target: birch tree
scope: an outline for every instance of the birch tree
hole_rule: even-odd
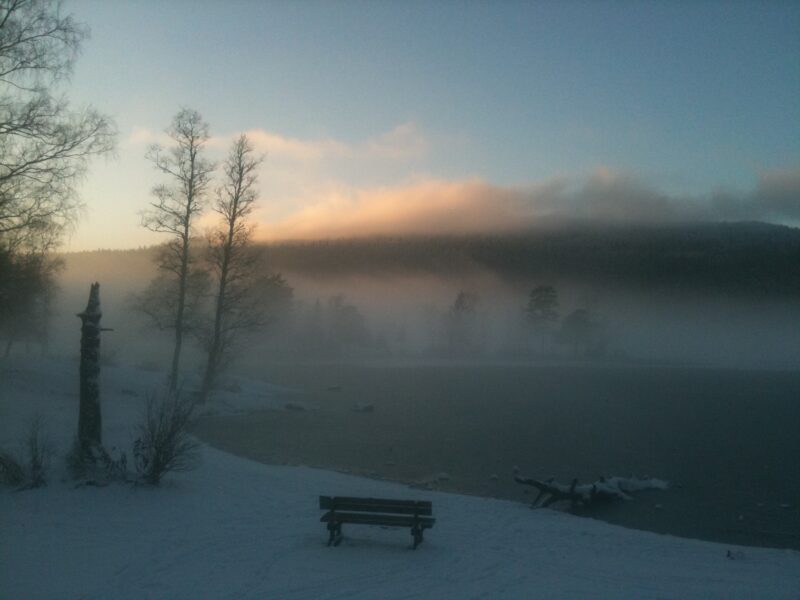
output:
[[[207,396],[212,387],[229,351],[239,335],[246,330],[252,331],[263,326],[265,322],[265,313],[262,305],[254,293],[257,261],[257,256],[251,244],[252,224],[247,221],[257,199],[257,170],[264,158],[256,155],[246,135],[242,135],[233,142],[223,168],[224,184],[218,189],[212,208],[220,217],[220,226],[208,235],[208,258],[216,278],[213,320],[207,342],[208,353],[202,388],[203,397]]]
[[[108,153],[113,149],[115,133],[112,121],[92,108],[73,109],[64,97],[57,95],[60,84],[68,78],[82,43],[88,36],[88,29],[71,16],[62,14],[59,2],[44,0],[0,0],[0,244],[15,251],[31,246],[44,250],[56,244],[66,228],[74,221],[80,207],[75,187],[85,173],[91,156]]]
[[[540,337],[540,349],[544,354],[545,346],[545,342],[548,336],[552,335],[553,328],[559,319],[558,308],[559,304],[557,291],[552,285],[540,285],[533,288],[529,295],[527,304],[524,310],[528,323],[531,327],[536,335]]]
[[[178,112],[166,132],[173,142],[169,148],[153,145],[146,155],[158,171],[167,176],[170,183],[156,186],[153,190],[154,200],[142,215],[142,225],[152,231],[165,234],[170,237],[157,257],[157,265],[165,282],[171,282],[173,291],[169,309],[171,326],[174,331],[174,345],[169,378],[169,389],[173,391],[177,388],[181,353],[187,329],[187,299],[196,260],[191,251],[191,238],[195,221],[202,212],[214,165],[204,157],[204,148],[209,138],[209,127],[197,111],[185,108]]]
[[[0,0],[0,337],[5,338],[7,350],[21,334],[22,320],[18,318],[21,311],[28,313],[35,306],[47,306],[53,286],[28,284],[53,279],[56,263],[48,258],[48,251],[58,245],[67,229],[75,222],[81,206],[76,187],[86,173],[91,157],[113,151],[115,134],[113,122],[92,107],[78,108],[70,106],[61,89],[71,73],[74,62],[90,31],[71,15],[62,13],[60,2],[45,0]]]

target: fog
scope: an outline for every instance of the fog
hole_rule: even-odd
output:
[[[508,238],[490,239],[361,240],[326,244],[268,246],[263,249],[263,271],[281,273],[293,291],[291,306],[274,315],[270,327],[246,337],[232,365],[241,372],[260,372],[266,362],[341,361],[483,362],[565,362],[612,364],[665,364],[695,366],[795,369],[800,367],[800,336],[796,335],[800,304],[793,291],[797,274],[781,267],[786,248],[783,241],[766,249],[756,245],[748,228],[743,248],[755,247],[774,264],[753,286],[746,269],[727,269],[711,251],[708,274],[697,270],[697,264],[680,262],[677,270],[664,263],[658,250],[633,270],[623,252],[616,261],[597,258],[603,248],[618,244],[602,238],[590,253],[568,233],[556,234],[557,239],[574,239],[566,254],[557,252],[553,264],[532,260],[530,268],[507,246]],[[63,354],[77,354],[78,311],[85,305],[89,282],[100,281],[105,326],[115,329],[104,336],[103,353],[107,360],[157,367],[167,362],[172,342],[171,333],[154,331],[132,307],[131,295],[142,291],[155,273],[151,248],[132,251],[101,251],[66,255],[49,350]],[[524,311],[533,286],[552,285],[558,296],[558,320],[539,332],[531,328]],[[593,324],[590,336],[579,342],[564,339],[564,319],[578,309],[587,310]],[[200,368],[200,347],[191,343],[184,364],[187,369]],[[470,299],[469,311],[454,317],[454,305],[460,292]],[[788,231],[790,260],[796,230],[776,227],[771,236]],[[406,256],[417,247],[434,248],[419,258]],[[723,253],[736,255],[736,245],[729,245]],[[322,254],[332,266],[314,262]],[[479,260],[477,246],[490,258]],[[574,268],[575,262],[587,263],[590,268]],[[631,245],[632,234],[627,230],[623,236]],[[491,255],[492,243],[502,248]]]
[[[274,311],[267,327],[245,333],[211,395],[206,414],[192,425],[194,435],[216,448],[265,463],[319,467],[436,490],[530,502],[512,474],[592,483],[600,476],[652,476],[675,484],[641,501],[574,507],[575,512],[630,527],[727,543],[798,548],[799,513],[785,509],[800,492],[800,481],[786,470],[786,458],[800,451],[796,430],[800,384],[799,230],[755,223],[732,225],[680,225],[670,228],[600,227],[577,223],[503,236],[360,238],[270,244],[259,248],[262,273],[280,273],[292,291],[291,302],[276,305],[267,288],[259,292]],[[80,320],[74,316],[85,307],[90,283],[99,280],[103,315],[101,353],[103,403],[116,399],[131,411],[166,378],[174,341],[172,331],[155,331],[131,301],[154,278],[156,248],[66,254],[47,348],[32,340],[18,340],[11,353],[18,365],[40,356],[42,351],[72,360],[78,356]],[[199,388],[206,356],[199,341],[188,335],[181,359],[179,389],[193,393]],[[557,297],[556,318],[542,326],[534,324],[525,310],[533,288],[549,286]],[[68,386],[63,386],[64,402],[75,402]]]

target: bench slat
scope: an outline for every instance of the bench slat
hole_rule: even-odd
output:
[[[395,515],[375,515],[359,513],[354,513],[335,511],[335,521],[340,523],[366,524],[391,526],[398,527],[412,527],[415,523],[414,517]],[[421,528],[432,528],[436,520],[430,517],[421,517],[415,521]],[[320,522],[330,522],[334,517],[330,511],[321,517]]]
[[[338,503],[327,508],[328,510],[345,511],[372,513],[380,513],[401,514],[412,515],[416,514],[422,516],[432,516],[432,508],[423,508],[403,506],[387,505],[364,505],[352,503],[353,504],[338,504]]]
[[[432,503],[428,501],[418,501],[348,497],[339,497],[319,496],[319,507],[323,510],[345,510],[366,512],[428,515],[432,515]]]

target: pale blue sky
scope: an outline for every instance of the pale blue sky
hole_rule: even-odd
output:
[[[76,102],[89,102],[115,117],[121,134],[117,160],[96,162],[84,187],[88,213],[68,247],[124,247],[158,240],[140,229],[136,213],[146,205],[150,187],[161,181],[143,157],[147,145],[182,105],[201,111],[221,145],[235,132],[264,130],[262,149],[269,154],[261,175],[264,210],[258,215],[267,227],[319,202],[344,202],[350,211],[367,196],[364,190],[412,187],[430,180],[441,182],[478,181],[503,188],[536,185],[560,177],[586,178],[601,167],[665,194],[705,198],[717,190],[750,191],[764,172],[800,167],[800,4],[771,2],[278,2],[137,2],[73,0],[66,7],[93,30],[76,67],[69,94]]]

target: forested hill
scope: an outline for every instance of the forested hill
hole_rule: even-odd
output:
[[[591,283],[729,293],[764,294],[800,298],[800,229],[760,223],[718,223],[662,226],[634,226],[600,227],[575,224],[537,229],[524,234],[484,236],[386,237],[310,241],[276,242],[261,246],[264,268],[269,271],[320,278],[354,275],[389,276],[401,274],[428,274],[437,276],[466,275],[477,270],[489,271],[505,279],[526,284],[537,281],[581,280]],[[127,251],[101,251],[67,254],[65,258],[70,272],[94,273],[96,278],[127,279],[152,276],[153,248]]]
[[[376,238],[272,243],[265,247],[265,260],[274,270],[333,276],[356,273],[381,274],[426,272],[441,275],[467,272],[476,268],[488,270],[510,280],[553,279],[567,278],[627,285],[656,286],[800,296],[800,229],[761,223],[716,223],[664,226],[634,226],[600,227],[577,224],[534,230],[524,234],[487,236]]]

